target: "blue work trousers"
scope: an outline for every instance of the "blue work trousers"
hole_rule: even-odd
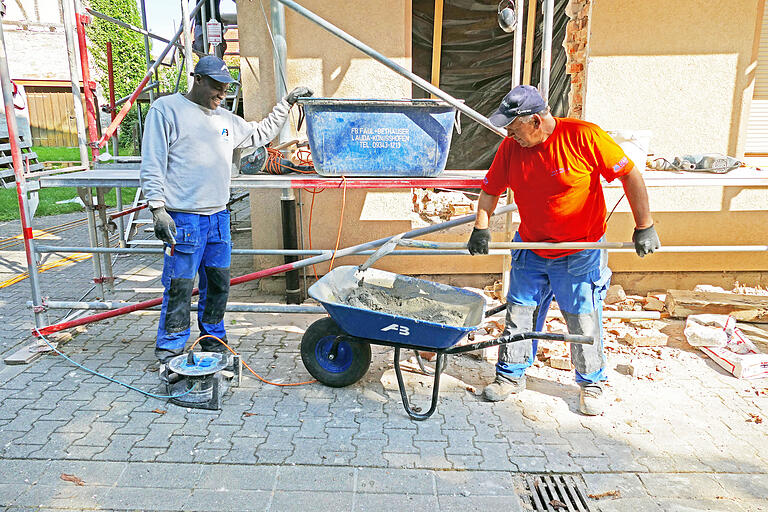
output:
[[[580,384],[594,383],[606,380],[606,360],[603,349],[602,308],[605,295],[610,284],[611,272],[607,265],[607,251],[596,249],[583,250],[573,254],[553,259],[541,257],[530,250],[512,250],[509,291],[507,297],[507,316],[504,334],[523,332],[533,330],[542,331],[550,304],[554,296],[565,319],[569,333],[592,336],[595,340],[594,345],[571,344],[571,358],[576,371],[576,382]],[[533,363],[537,350],[537,340],[525,340],[500,346],[496,372],[503,377],[520,378]],[[516,234],[514,240],[520,242],[520,237]]]
[[[164,287],[163,300],[158,329],[156,348],[156,355],[163,363],[174,356],[182,353],[190,334],[190,306],[195,274],[199,276],[198,324],[201,335],[209,334],[226,341],[226,333],[223,319],[229,292],[231,252],[230,216],[228,211],[224,210],[211,215],[203,215],[168,211],[176,225],[176,243],[173,253],[166,247],[162,277],[162,283]],[[224,346],[210,337],[200,340],[202,350],[225,351]]]

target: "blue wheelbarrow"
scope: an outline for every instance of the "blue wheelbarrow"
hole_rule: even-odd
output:
[[[308,372],[321,383],[333,387],[344,387],[355,383],[365,375],[371,363],[371,345],[394,346],[394,366],[403,405],[408,415],[415,420],[425,420],[435,412],[438,401],[440,376],[445,368],[447,356],[526,339],[558,340],[573,343],[590,344],[594,343],[593,337],[557,333],[527,332],[508,335],[492,340],[462,345],[457,345],[467,334],[478,329],[485,318],[503,310],[507,305],[502,305],[485,312],[486,300],[479,294],[459,288],[375,269],[361,269],[365,266],[337,266],[308,289],[309,296],[321,303],[330,316],[316,321],[307,328],[301,342],[301,358]],[[417,412],[409,404],[400,366],[400,349],[416,350],[417,359],[422,367],[418,351],[436,352],[437,356],[435,364],[431,406],[426,413]],[[348,299],[358,293],[362,288],[391,300],[359,304]],[[407,304],[428,304],[427,308],[413,307]]]

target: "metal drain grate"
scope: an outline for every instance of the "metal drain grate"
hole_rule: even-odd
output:
[[[531,504],[535,512],[590,512],[584,491],[572,476],[558,475],[526,476],[525,479],[531,495]]]

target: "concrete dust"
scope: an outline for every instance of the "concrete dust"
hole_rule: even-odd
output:
[[[381,312],[403,317],[458,327],[464,326],[471,309],[465,305],[445,304],[411,289],[405,293],[391,289],[363,284],[363,286],[351,288],[346,296],[339,298],[345,303],[351,306],[369,310]]]

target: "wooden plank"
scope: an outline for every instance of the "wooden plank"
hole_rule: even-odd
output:
[[[442,42],[443,0],[435,0],[434,18],[433,27],[432,57],[431,80],[431,84],[439,89]],[[437,98],[432,94],[433,99]]]
[[[42,356],[45,352],[49,352],[51,349],[41,350],[37,343],[32,343],[18,350],[4,359],[5,364],[10,365],[28,364]]]
[[[30,126],[32,137],[32,141],[37,144],[41,143],[42,136],[38,121],[38,101],[37,94],[28,92],[27,96],[30,118]]]
[[[68,146],[67,141],[68,122],[66,110],[64,103],[66,99],[66,93],[61,92],[54,95],[54,102],[56,105],[56,118],[55,122],[56,130],[57,146],[64,147]]]
[[[532,72],[533,52],[536,23],[536,16],[537,0],[529,0],[528,5],[527,28],[525,42],[525,53],[523,77],[522,84],[530,84]]]
[[[53,131],[52,138],[53,136],[53,145],[58,146],[62,146],[60,122],[61,115],[58,94],[51,92],[49,95],[51,106],[48,114],[51,120],[51,124]]]
[[[55,134],[55,130],[52,113],[53,111],[53,102],[50,93],[44,93],[44,109],[47,142],[47,145],[52,146],[56,146]]]
[[[698,292],[687,290],[667,290],[666,309],[673,318],[683,318],[695,314],[717,314],[734,316],[739,321],[759,323],[768,323],[768,296],[762,296],[738,294],[711,292]]]

